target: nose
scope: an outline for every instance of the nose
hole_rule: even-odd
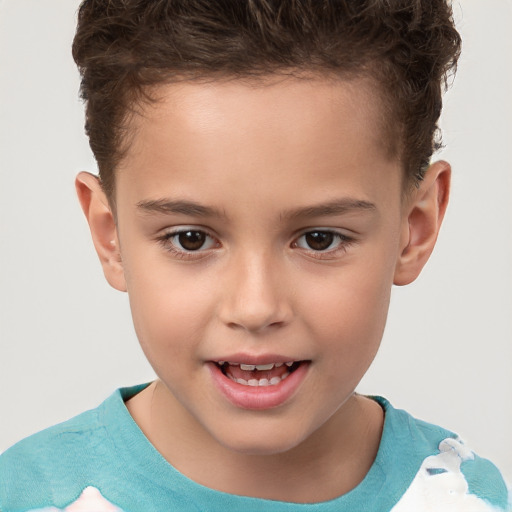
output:
[[[226,286],[224,290],[222,302],[219,306],[219,315],[223,323],[229,327],[255,333],[262,332],[270,328],[281,327],[289,323],[292,316],[292,309],[289,292],[289,288],[285,286],[282,269],[267,255],[251,252],[235,261],[230,262]]]

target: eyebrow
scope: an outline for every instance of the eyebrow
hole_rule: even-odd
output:
[[[325,203],[303,207],[286,211],[281,214],[281,218],[289,220],[300,218],[307,218],[340,215],[356,211],[376,211],[376,205],[367,201],[350,198],[342,198],[333,200]],[[157,200],[151,200],[141,201],[137,203],[137,208],[146,213],[173,214],[178,214],[202,217],[226,217],[225,213],[215,208],[197,203],[192,201],[182,200],[159,199]]]
[[[308,206],[287,211],[282,216],[283,218],[290,219],[330,216],[340,215],[356,211],[377,211],[376,204],[367,201],[350,198],[340,198],[321,204]]]
[[[184,200],[179,200],[160,199],[154,200],[141,201],[137,203],[137,208],[146,213],[175,214],[180,214],[201,217],[225,217],[224,213],[212,207],[199,204],[192,201]]]

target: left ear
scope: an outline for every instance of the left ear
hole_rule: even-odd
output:
[[[411,283],[417,278],[432,252],[435,245],[448,202],[450,186],[451,168],[447,162],[441,160],[431,165],[427,171],[420,187],[409,196],[404,204],[402,231],[400,241],[400,252],[395,269],[394,280],[394,285],[405,285]]]

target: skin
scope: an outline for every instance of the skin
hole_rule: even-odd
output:
[[[415,280],[433,249],[447,203],[451,167],[443,161],[432,165],[420,187],[405,195],[400,163],[388,157],[378,128],[379,106],[373,86],[365,81],[331,81],[318,77],[306,80],[269,78],[264,85],[235,81],[171,84],[158,88],[159,101],[131,120],[131,145],[116,175],[115,215],[95,176],[82,172],[77,178],[77,189],[106,278],[115,289],[128,292],[135,328],[143,350],[159,379],[127,403],[127,408],[148,438],[169,462],[194,481],[225,492],[286,501],[307,502],[324,501],[348,492],[363,480],[377,454],[384,414],[376,403],[354,392],[378,350],[386,320],[392,283],[403,285]],[[308,360],[307,372],[294,392],[283,404],[258,411],[234,405],[214,385],[209,364],[235,354],[255,356],[278,355],[290,361]],[[207,232],[207,243],[197,251],[185,251],[174,234],[181,227]],[[215,212],[173,211],[153,207],[169,201],[191,201]],[[310,247],[304,234],[334,231],[333,242],[325,251]]]

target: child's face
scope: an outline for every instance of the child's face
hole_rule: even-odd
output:
[[[240,82],[168,85],[159,89],[165,100],[144,108],[144,115],[133,120],[133,141],[116,177],[118,232],[124,276],[137,333],[145,354],[161,380],[177,401],[174,416],[200,427],[201,432],[233,450],[257,453],[273,453],[290,449],[312,435],[322,435],[332,417],[340,413],[377,352],[385,324],[391,288],[402,247],[405,222],[401,199],[401,172],[398,162],[388,160],[381,138],[378,105],[371,90],[362,83],[288,80],[264,87],[252,87]],[[237,365],[280,363],[273,369],[254,373]],[[258,387],[232,381],[232,377],[257,382]],[[287,362],[294,362],[290,375],[282,380]],[[219,360],[236,363],[235,367],[219,367]]]

